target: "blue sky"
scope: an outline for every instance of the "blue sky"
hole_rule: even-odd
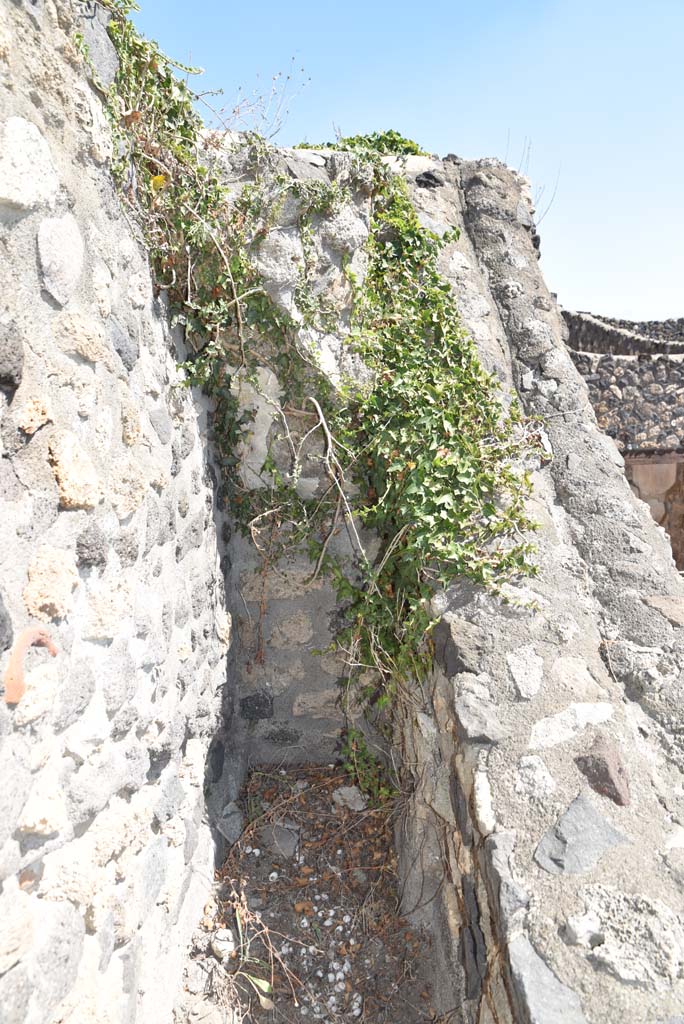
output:
[[[542,263],[548,284],[564,306],[633,319],[684,317],[684,0],[429,0],[328,3],[324,0],[227,4],[221,0],[142,0],[136,24],[170,55],[202,66],[207,73],[195,83],[203,89],[223,88],[224,96],[211,102],[232,107],[238,95],[268,94],[273,74],[295,71],[294,98],[276,143],[321,142],[334,136],[394,128],[441,156],[451,151],[465,157],[497,156],[530,176],[541,215]]]

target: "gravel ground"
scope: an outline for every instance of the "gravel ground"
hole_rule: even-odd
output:
[[[426,1024],[437,1020],[430,1004],[429,988],[421,977],[421,965],[429,961],[428,941],[397,916],[398,896],[390,810],[369,808],[360,792],[335,767],[307,766],[287,770],[253,770],[241,799],[247,824],[220,874],[216,901],[208,905],[186,974],[185,998],[177,1014],[177,1022],[212,1024],[282,1024],[309,1021],[369,1024]]]

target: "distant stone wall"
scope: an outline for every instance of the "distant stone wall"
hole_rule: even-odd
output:
[[[655,321],[631,321],[623,319],[602,316],[598,318],[603,324],[639,335],[654,341],[662,341],[668,343],[684,343],[684,318]],[[583,315],[589,314],[567,314],[568,316]]]
[[[653,354],[646,352],[632,355],[588,353],[571,349],[570,354],[579,372],[587,384],[591,403],[602,429],[614,439],[622,452],[679,452],[684,450],[684,356]]]
[[[230,633],[220,561],[205,399],[178,386],[183,345],[153,289],[146,257],[114,193],[109,171],[111,144],[99,95],[85,80],[72,40],[81,5],[0,1],[0,637],[0,675],[8,703],[0,703],[0,1016],[4,1024],[168,1022],[186,945],[212,881],[214,850],[203,804],[207,753],[228,699],[227,656]],[[95,36],[109,62],[115,58],[103,33]]]
[[[684,568],[684,517],[681,505],[681,454],[684,450],[684,320],[635,323],[564,311],[567,342],[572,360],[587,385],[590,401],[600,426],[616,443],[626,458],[626,474],[636,494],[647,502],[655,519],[669,534],[677,567]]]
[[[602,318],[586,313],[580,313],[563,310],[562,315],[569,334],[568,342],[571,349],[586,352],[597,352],[627,355],[638,353],[677,353],[684,354],[684,321],[672,321],[633,323],[626,321]]]

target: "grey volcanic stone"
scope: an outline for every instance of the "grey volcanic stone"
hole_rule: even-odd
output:
[[[107,560],[108,544],[106,537],[98,525],[94,522],[88,525],[82,533],[78,536],[76,544],[76,552],[79,565],[92,566],[104,566]]]
[[[431,170],[424,171],[416,176],[415,182],[418,187],[432,189],[444,186],[445,182],[440,176]]]
[[[193,616],[197,618],[202,615],[210,604],[211,589],[213,585],[213,578],[208,577],[204,579],[198,579],[193,586],[191,598]]]
[[[588,752],[575,758],[575,763],[588,780],[593,789],[598,793],[607,797],[620,806],[627,806],[630,802],[629,780],[625,766],[615,745],[602,736],[597,736],[592,746]]]
[[[192,426],[187,423],[183,425],[178,442],[178,454],[181,459],[186,459],[194,447],[195,441],[195,432]]]
[[[273,717],[273,697],[267,690],[261,690],[240,700],[240,713],[243,718],[250,721],[256,721]]]
[[[552,829],[547,832],[539,844],[534,856],[538,864],[552,874],[578,874],[591,870],[609,849],[628,840],[619,832],[599,813],[585,794],[580,794],[571,804]]]
[[[191,550],[199,548],[201,546],[204,536],[204,517],[202,513],[196,513],[177,541],[176,548],[176,560],[181,562]]]
[[[22,378],[24,357],[23,344],[16,331],[15,325],[11,323],[0,326],[0,388],[13,391],[18,388]]]
[[[278,745],[289,746],[294,746],[298,744],[302,736],[301,732],[284,724],[279,724],[268,732],[265,737],[268,742]]]
[[[161,443],[165,445],[169,443],[171,439],[173,426],[172,421],[166,409],[159,407],[151,410],[149,416],[150,420]]]
[[[154,815],[157,822],[163,823],[176,816],[183,804],[185,793],[184,788],[176,775],[171,775],[162,783],[162,794],[160,799],[154,809]]]
[[[113,546],[123,566],[128,566],[134,564],[137,559],[139,551],[139,542],[136,530],[129,530],[118,537],[115,541]]]
[[[180,471],[183,462],[188,456],[194,447],[195,439],[195,435],[193,430],[189,424],[184,424],[180,433],[177,431],[173,439],[172,448],[172,459],[171,472],[172,476],[176,476]]]
[[[79,28],[88,47],[88,54],[100,83],[107,89],[113,82],[119,66],[117,54],[113,44],[106,31],[106,27],[111,17],[110,13],[99,3],[88,0],[78,7],[79,15]]]
[[[527,1009],[524,1019],[529,1020],[530,1024],[587,1024],[578,995],[561,982],[537,953],[527,937],[521,934],[510,942],[509,953],[514,985],[518,992],[521,1002]]]
[[[482,666],[483,644],[483,632],[481,628],[463,619],[448,613],[440,621],[434,630],[435,658],[448,678],[462,672],[478,673]]]
[[[124,366],[128,371],[132,370],[139,357],[139,341],[134,337],[115,320],[111,319],[108,325],[108,336],[113,348],[117,352],[121,359]]]
[[[341,786],[333,791],[332,795],[333,803],[339,807],[345,807],[354,811],[362,811],[367,807],[368,799],[361,792],[357,786]]]
[[[0,654],[11,647],[13,639],[13,632],[11,618],[3,600],[2,593],[0,593]]]
[[[507,930],[512,929],[514,917],[527,911],[530,901],[529,895],[518,883],[513,876],[510,864],[515,846],[515,837],[513,833],[507,832],[496,832],[485,839],[485,850],[489,858],[492,874],[498,890],[498,898],[501,916],[504,925]]]
[[[504,739],[506,735],[497,715],[496,708],[490,697],[486,686],[479,682],[477,678],[463,673],[457,680],[457,693],[455,701],[455,709],[460,729],[464,739],[472,743],[495,744]]]
[[[229,845],[233,845],[239,838],[242,833],[244,824],[244,817],[237,803],[232,801],[224,807],[220,817],[216,820],[216,828],[227,841]]]
[[[95,689],[95,679],[90,664],[83,660],[70,668],[60,688],[57,708],[53,715],[53,728],[58,732],[65,729],[78,719],[89,703]]]
[[[186,624],[190,617],[191,610],[189,601],[187,595],[183,590],[178,594],[174,617],[175,625],[181,628]]]
[[[296,823],[288,819],[282,819],[266,826],[259,831],[259,840],[263,848],[269,851],[276,858],[293,859],[296,855],[299,842],[299,828]]]
[[[33,495],[33,504],[32,515],[26,522],[19,525],[17,530],[18,534],[29,539],[36,539],[42,537],[59,515],[59,501],[56,493],[35,491]]]
[[[144,554],[147,555],[158,542],[160,533],[162,517],[159,504],[151,495],[148,500],[147,509],[146,531],[145,535]]]
[[[68,303],[78,284],[83,267],[84,247],[77,221],[72,214],[68,213],[61,217],[46,218],[41,222],[38,232],[38,250],[43,279],[43,287],[62,307]]]

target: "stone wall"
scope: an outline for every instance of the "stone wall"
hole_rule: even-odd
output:
[[[580,313],[564,310],[561,312],[568,332],[568,343],[572,349],[585,352],[600,352],[627,355],[641,352],[660,353],[684,353],[684,342],[683,321],[677,320],[637,323],[598,317],[588,313]]]
[[[403,907],[433,930],[436,977],[443,980],[441,1007],[459,1021],[594,1022],[605,1020],[676,1021],[684,1001],[684,978],[681,693],[684,664],[684,593],[667,540],[644,504],[632,497],[615,444],[597,429],[585,387],[563,343],[562,321],[541,277],[531,235],[525,183],[495,161],[434,166],[442,187],[413,193],[427,223],[460,225],[464,232],[454,252],[445,254],[445,268],[460,296],[467,281],[464,320],[486,353],[506,351],[498,363],[503,378],[510,373],[525,410],[542,418],[549,463],[532,469],[535,489],[530,509],[538,522],[539,574],[527,587],[509,589],[504,604],[467,584],[434,599],[441,618],[436,634],[436,667],[422,704],[403,730],[404,763],[410,765],[415,794],[396,836],[405,879]]]
[[[585,342],[593,339],[598,348],[590,350],[600,351],[608,338],[613,339],[608,343],[614,347],[616,339],[620,339],[623,345],[630,346],[630,337],[635,336],[649,345],[660,342],[672,345],[684,345],[684,318],[655,321],[634,321],[563,310],[563,317],[572,335],[584,337]]]
[[[626,474],[636,494],[648,503],[656,522],[665,528],[671,540],[677,566],[684,567],[684,521],[681,508],[680,461],[684,440],[684,370],[682,348],[682,320],[634,324],[563,311],[572,361],[588,386],[589,397],[600,427],[614,440],[626,458]]]
[[[7,702],[0,713],[0,758],[6,779],[0,823],[0,1002],[5,1020],[27,1024],[170,1020],[184,942],[198,918],[211,875],[212,848],[203,793],[227,841],[236,825],[241,756],[273,762],[332,757],[341,721],[333,699],[339,663],[315,653],[326,646],[337,609],[327,584],[306,580],[312,567],[299,552],[267,574],[246,541],[234,539],[223,559],[217,538],[229,533],[216,504],[207,436],[210,411],[202,397],[176,386],[183,347],[153,290],[144,253],[112,189],[108,167],[110,144],[97,91],[86,82],[72,42],[75,6],[0,0],[0,217],[3,287],[0,315],[1,546],[0,667]],[[436,999],[441,1011],[464,1024],[592,1024],[612,1020],[675,1024],[684,1004],[684,800],[681,783],[684,591],[665,535],[629,488],[616,445],[597,428],[587,390],[565,347],[561,317],[539,274],[533,214],[525,181],[495,161],[389,160],[406,177],[423,223],[438,232],[459,226],[462,236],[443,249],[442,267],[485,364],[535,417],[545,456],[527,467],[535,483],[529,511],[538,520],[538,576],[498,597],[466,583],[435,597],[435,665],[396,735],[407,795],[397,834],[404,911],[431,931]],[[348,259],[362,279],[369,198],[358,181],[340,210],[314,220],[310,252],[302,252],[296,202],[285,202],[255,254],[270,297],[298,323],[298,345],[334,382],[352,359],[345,343],[351,297],[341,265]],[[258,390],[238,396],[257,413],[242,452],[243,482],[259,487],[264,454],[282,444],[272,404],[281,384],[262,369]],[[285,151],[273,156],[276,171],[294,179],[349,182],[350,158],[330,151]],[[310,327],[297,310],[297,285],[307,261],[310,287],[336,315],[337,327]],[[251,172],[230,147],[214,156],[236,192]],[[224,575],[241,642],[234,661],[239,693],[233,694]],[[321,448],[308,452],[299,486],[315,494],[321,483]],[[111,71],[112,52],[93,21],[93,56]],[[343,529],[333,542],[351,552]]]
[[[632,355],[610,354],[597,354],[571,350],[572,359],[587,384],[591,403],[602,429],[614,439],[622,452],[680,452],[684,446],[684,356],[642,353]]]
[[[671,318],[666,320],[633,321],[602,316],[600,319],[606,324],[636,333],[652,340],[660,340],[674,342],[684,342],[684,318]]]
[[[207,752],[218,725],[226,685],[230,627],[220,566],[212,467],[206,440],[209,410],[203,397],[178,386],[183,343],[152,287],[146,256],[114,193],[109,171],[111,145],[98,92],[84,79],[83,64],[72,43],[82,5],[0,1],[0,673],[8,703],[0,704],[0,1015],[4,1023],[169,1021],[186,944],[213,878],[213,846],[203,807]],[[107,61],[114,59],[107,37],[88,24]]]

